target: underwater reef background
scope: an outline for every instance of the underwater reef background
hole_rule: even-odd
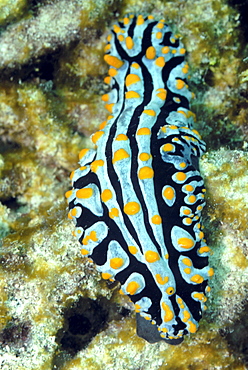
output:
[[[79,0],[2,0],[0,6],[0,370],[75,370],[84,369],[128,370],[169,369],[178,370],[227,369],[242,370],[248,368],[248,122],[248,1],[225,1],[221,0],[171,1],[107,0],[103,1]],[[207,205],[204,210],[204,233],[213,253],[209,262],[216,272],[211,282],[211,295],[207,303],[208,308],[201,321],[197,333],[186,337],[182,344],[174,347],[162,342],[149,344],[136,335],[134,308],[127,298],[118,294],[118,284],[103,281],[91,262],[80,255],[80,246],[72,235],[73,225],[67,218],[67,205],[63,194],[70,188],[69,173],[78,166],[78,154],[81,149],[92,145],[89,137],[107,116],[100,96],[108,91],[103,81],[108,69],[103,60],[105,40],[112,23],[127,13],[152,15],[157,19],[164,18],[174,32],[180,34],[187,51],[187,57],[191,70],[190,89],[196,96],[191,109],[197,116],[197,129],[207,144],[207,151],[200,163],[207,191]]]

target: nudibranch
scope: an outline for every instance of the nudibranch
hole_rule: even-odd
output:
[[[117,280],[121,285],[121,293],[129,296],[135,306],[137,322],[137,334],[151,343],[163,340],[171,344],[180,344],[185,334],[196,332],[209,291],[208,280],[213,274],[213,269],[208,266],[210,250],[205,241],[201,223],[201,213],[205,203],[204,197],[205,191],[203,180],[200,174],[198,161],[205,149],[205,144],[194,127],[195,115],[188,106],[193,95],[188,89],[187,80],[189,66],[185,60],[185,48],[163,19],[156,21],[153,16],[128,15],[114,25],[106,46],[104,59],[110,67],[105,82],[112,90],[101,97],[110,116],[100,124],[99,130],[90,137],[96,149],[82,149],[79,155],[80,167],[71,173],[72,189],[66,193],[70,209],[68,217],[74,221],[76,228],[74,234],[82,245],[81,254],[93,260],[104,279]]]

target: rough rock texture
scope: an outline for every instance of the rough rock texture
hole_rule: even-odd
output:
[[[248,199],[247,112],[247,48],[240,24],[238,11],[223,1],[141,1],[137,0],[117,1],[50,0],[33,2],[5,0],[0,4],[0,23],[2,27],[0,38],[0,295],[0,368],[4,370],[34,370],[65,369],[148,370],[225,369],[244,370],[248,360],[246,345],[247,341],[248,248],[247,241]],[[100,95],[108,90],[101,81],[108,70],[103,61],[103,49],[108,27],[120,16],[128,12],[151,14],[159,18],[163,17],[183,38],[192,72],[190,87],[197,94],[192,109],[197,113],[199,129],[209,148],[201,163],[206,183],[208,200],[205,212],[205,234],[214,253],[209,261],[216,271],[211,283],[212,294],[208,302],[208,309],[197,333],[187,337],[181,345],[172,347],[164,343],[150,344],[136,336],[133,308],[127,298],[118,295],[118,285],[103,282],[92,264],[80,256],[79,246],[72,235],[73,225],[67,220],[64,193],[69,187],[69,174],[77,165],[77,154],[84,146],[90,146],[88,137],[105,117]]]

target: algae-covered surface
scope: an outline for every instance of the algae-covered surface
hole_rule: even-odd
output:
[[[137,1],[43,0],[39,1],[3,0],[0,6],[0,234],[0,368],[4,370],[75,370],[79,369],[106,370],[170,369],[179,370],[225,369],[244,370],[248,362],[247,347],[248,244],[247,240],[248,206],[248,155],[247,151],[248,85],[247,49],[243,25],[237,9],[224,0],[172,1]],[[201,160],[201,168],[207,188],[207,203],[204,214],[205,235],[213,252],[209,262],[216,272],[210,283],[212,290],[198,333],[186,337],[182,344],[174,347],[164,343],[149,344],[137,336],[135,330],[135,316],[132,304],[118,293],[118,285],[103,281],[91,262],[80,256],[80,247],[72,235],[73,226],[68,219],[64,194],[70,187],[69,173],[77,167],[78,154],[81,149],[90,145],[89,137],[106,116],[100,96],[108,90],[103,81],[108,69],[103,60],[104,43],[110,26],[119,17],[130,12],[138,14],[153,14],[156,19],[164,18],[176,33],[180,34],[188,52],[187,56],[191,69],[190,89],[197,95],[192,107],[198,118],[197,128],[207,144],[207,151]]]

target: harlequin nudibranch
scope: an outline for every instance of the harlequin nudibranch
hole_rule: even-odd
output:
[[[163,20],[155,21],[153,16],[130,16],[125,17],[115,25],[107,40],[105,60],[110,67],[105,82],[111,86],[111,91],[102,97],[110,114],[91,138],[96,149],[83,149],[79,155],[80,167],[71,174],[72,189],[66,193],[70,209],[69,216],[76,225],[75,234],[82,245],[81,253],[93,260],[104,279],[114,279],[120,282],[122,293],[128,295],[135,305],[138,335],[152,343],[163,339],[172,344],[179,344],[186,333],[195,333],[207,299],[205,294],[210,291],[207,281],[213,274],[213,269],[208,266],[209,248],[206,244],[201,224],[201,212],[205,204],[204,197],[205,190],[198,166],[198,159],[204,151],[205,145],[197,131],[192,127],[196,116],[189,109],[189,103],[192,97],[187,85],[188,65],[184,60],[185,48]]]

